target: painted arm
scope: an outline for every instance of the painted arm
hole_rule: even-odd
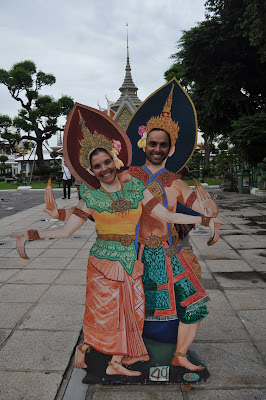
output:
[[[194,181],[197,195],[200,207],[204,215],[208,216],[209,217],[216,217],[218,214],[219,210],[217,205],[211,196],[197,180]]]
[[[46,209],[43,211],[48,214],[53,218],[65,221],[68,221],[75,209],[75,207],[72,207],[68,209],[58,209],[53,193],[51,183],[51,177],[48,181],[47,186],[45,192],[45,197]]]
[[[49,229],[41,231],[35,231],[37,236],[35,239],[47,239],[45,238],[53,239],[64,238],[69,237],[81,227],[85,222],[85,220],[81,218],[76,215],[72,215],[68,221],[62,227],[54,229]],[[16,246],[18,253],[22,258],[29,259],[25,252],[25,243],[29,238],[28,231],[23,231],[21,232],[16,232],[9,236],[13,237],[11,238],[16,238]],[[85,203],[82,199],[78,204],[77,208],[89,214],[93,214],[94,210],[87,208]]]
[[[144,197],[141,204],[146,205],[146,209],[149,208],[149,205],[152,204],[150,214],[166,222],[177,224],[194,224],[198,223],[202,224],[202,216],[197,216],[189,215],[178,213],[173,213],[167,209],[159,203],[156,203],[156,200],[149,191],[147,188],[143,193]],[[208,241],[208,245],[212,245],[218,241],[220,233],[220,226],[227,223],[215,218],[210,218],[209,222],[209,226],[211,230],[212,235]]]
[[[173,187],[177,192],[177,197],[180,202],[185,205],[197,212],[208,217],[216,217],[219,211],[217,205],[210,195],[199,182],[195,179],[196,195],[193,200],[193,193],[195,193],[188,184],[180,179],[173,182]],[[191,197],[192,199],[191,206],[189,205]]]
[[[203,216],[203,214],[193,210],[178,202],[177,201],[176,213],[181,213],[189,215],[198,216]]]
[[[176,227],[179,237],[179,239],[183,239],[188,235],[189,231],[195,227],[195,225],[193,224],[177,224]],[[180,213],[197,216],[203,216],[203,214],[198,213],[198,212],[191,209],[178,202],[177,201],[176,213]]]

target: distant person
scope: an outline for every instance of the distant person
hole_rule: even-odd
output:
[[[71,174],[64,161],[64,165],[62,169],[63,175],[63,196],[65,196],[61,199],[66,199],[66,188],[68,188],[68,199],[70,199],[71,185],[72,185]]]
[[[80,198],[79,195],[79,191],[81,183],[79,180],[75,179],[75,185],[77,189],[77,193],[79,198]]]

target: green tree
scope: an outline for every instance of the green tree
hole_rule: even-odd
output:
[[[6,170],[11,168],[11,165],[10,164],[6,164],[7,159],[8,161],[8,156],[4,155],[0,155],[0,171],[4,173],[5,173]]]
[[[200,169],[201,163],[201,158],[202,156],[200,150],[196,148],[192,156],[187,165],[188,166],[189,176],[189,177],[198,178],[199,176]]]
[[[58,124],[58,118],[61,116],[67,116],[74,104],[73,100],[67,96],[62,96],[60,99],[56,100],[51,96],[39,94],[43,86],[50,86],[54,84],[56,80],[52,74],[46,74],[41,71],[37,71],[37,67],[33,61],[27,60],[14,64],[12,68],[8,71],[0,68],[0,82],[6,86],[12,98],[20,103],[21,108],[18,113],[18,116],[13,119],[13,124],[21,135],[21,139],[27,139],[31,141],[36,142],[37,146],[36,152],[38,157],[38,166],[43,165],[44,161],[43,159],[42,142],[50,138],[58,131],[63,129]]]
[[[58,150],[52,150],[50,153],[51,157],[55,159],[56,158],[58,157]]]
[[[265,131],[266,121],[266,112],[261,111],[249,116],[247,115],[242,117],[237,120],[232,122],[233,129],[230,136],[230,140],[235,146],[235,151],[239,158],[242,163],[246,162],[245,161],[255,167],[265,156],[266,152],[266,135]]]
[[[257,164],[257,167],[260,168],[260,172],[257,174],[258,178],[258,188],[261,189],[266,190],[266,156],[261,162]]]
[[[246,115],[250,116],[265,109],[266,89],[266,80],[265,67],[261,58],[261,53],[255,45],[251,45],[250,40],[244,27],[247,20],[247,12],[250,2],[241,0],[211,0],[206,2],[206,20],[199,23],[196,27],[184,32],[178,43],[178,52],[172,55],[174,63],[169,70],[164,73],[167,80],[174,76],[188,89],[197,111],[199,127],[203,133],[205,144],[205,168],[209,168],[209,159],[211,144],[219,135],[229,139],[233,131],[232,122]]]
[[[236,154],[235,147],[231,145],[230,144],[230,148],[225,140],[222,140],[217,146],[215,151],[215,155],[210,162],[210,170],[212,175],[220,177],[226,176],[229,170],[232,174],[234,171],[234,167],[233,169],[234,164],[238,163],[238,159]]]
[[[206,14],[207,18],[215,18],[226,22],[232,18],[232,15],[236,16],[238,20],[238,27],[243,35],[243,36],[248,38],[250,45],[255,47],[257,51],[262,63],[266,62],[266,5],[265,0],[238,0],[240,1],[232,0],[227,1],[219,0],[208,0],[205,5],[206,7]]]
[[[0,161],[3,165],[8,159],[8,156],[4,155],[1,155],[0,157]]]
[[[15,152],[17,143],[21,140],[21,138],[20,134],[15,132],[14,128],[12,126],[12,121],[10,117],[6,115],[1,115],[0,113],[0,137],[9,144],[11,154]]]

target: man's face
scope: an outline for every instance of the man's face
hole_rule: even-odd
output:
[[[165,131],[159,130],[149,132],[147,139],[145,151],[146,157],[152,164],[157,165],[161,164],[167,157],[169,153],[170,148],[169,137],[168,135]]]

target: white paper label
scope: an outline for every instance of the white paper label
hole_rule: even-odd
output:
[[[159,366],[155,367],[151,367],[150,369],[150,373],[149,378],[151,381],[169,381],[169,366]]]

